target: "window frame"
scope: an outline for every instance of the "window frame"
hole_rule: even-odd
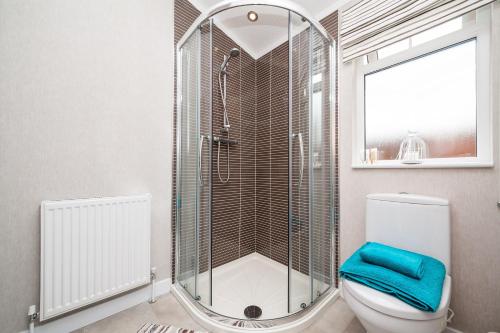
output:
[[[493,117],[491,105],[490,45],[491,13],[488,7],[487,9],[476,10],[476,22],[472,24],[464,24],[463,28],[459,30],[379,60],[376,56],[368,57],[369,63],[364,65],[362,59],[356,60],[356,109],[354,122],[352,168],[465,168],[472,167],[477,168],[494,166],[493,151]],[[423,160],[421,164],[405,164],[398,160],[379,160],[370,165],[364,161],[365,143],[365,76],[369,74],[426,56],[439,51],[467,41],[476,38],[476,78],[477,86],[476,97],[477,101],[476,114],[476,123],[477,157],[436,158]]]

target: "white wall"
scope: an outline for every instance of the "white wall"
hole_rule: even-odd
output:
[[[43,0],[0,0],[0,320],[2,332],[15,332],[26,329],[26,315],[29,304],[39,304],[39,249],[40,245],[39,208],[41,200],[123,195],[150,192],[153,199],[152,224],[152,264],[158,267],[160,279],[170,277],[170,225],[173,83],[173,0]]]
[[[452,274],[453,282],[451,307],[457,314],[451,326],[470,333],[496,331],[500,331],[500,212],[496,202],[500,196],[499,183],[500,179],[497,153],[495,168],[479,169],[401,170],[356,170],[351,168],[353,116],[355,109],[355,70],[352,64],[341,64],[339,81],[340,117],[340,189],[341,229],[340,233],[341,259],[345,260],[364,242],[365,226],[365,196],[370,193],[379,192],[406,192],[448,198],[451,204],[452,232]],[[500,91],[499,77],[500,69],[500,3],[496,2],[494,10],[493,47],[493,64],[492,73],[495,81],[493,85],[494,137],[496,145],[495,153],[498,152],[499,97]]]

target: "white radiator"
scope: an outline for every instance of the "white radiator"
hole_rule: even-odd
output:
[[[40,304],[40,320],[43,321],[123,292],[150,283],[150,237],[151,215],[151,196],[147,194],[136,196],[56,201],[44,201],[41,205],[41,281]]]

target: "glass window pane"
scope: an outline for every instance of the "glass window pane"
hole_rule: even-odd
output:
[[[477,157],[476,140],[476,39],[468,41],[370,74],[365,75],[365,131],[366,149],[376,150],[377,159],[382,160],[396,159],[402,140],[406,138],[410,130],[414,132],[426,142],[428,158],[464,157]]]

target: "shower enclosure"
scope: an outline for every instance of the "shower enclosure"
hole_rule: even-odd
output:
[[[191,302],[214,314],[243,321],[270,320],[289,316],[308,308],[336,290],[335,198],[335,72],[336,54],[335,43],[326,30],[300,8],[286,2],[262,1],[258,4],[241,1],[225,3],[200,16],[177,44],[177,107],[175,259],[175,287],[188,296]],[[272,36],[270,46],[262,54],[245,48],[229,37],[237,35],[233,30],[248,16],[247,29],[254,29],[257,36]],[[259,16],[255,22],[250,20],[251,12]]]

